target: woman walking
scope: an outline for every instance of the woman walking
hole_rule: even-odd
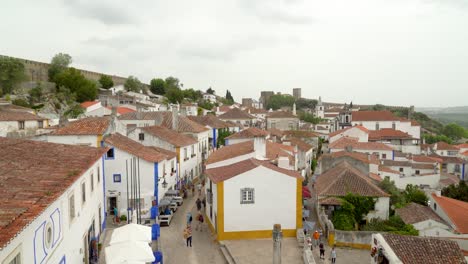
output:
[[[337,256],[336,252],[335,247],[333,247],[330,254],[332,263],[336,263],[336,256]]]
[[[189,246],[192,247],[192,229],[190,225],[186,225],[188,226],[184,229],[184,237],[186,240],[186,246],[189,247]]]

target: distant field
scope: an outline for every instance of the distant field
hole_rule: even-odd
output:
[[[455,123],[462,126],[466,128],[468,128],[468,113],[437,113],[431,112],[433,113],[426,113],[427,115],[436,120],[444,124]]]

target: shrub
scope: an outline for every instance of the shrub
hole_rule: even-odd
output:
[[[121,222],[123,222],[127,221],[127,216],[125,215],[121,215],[120,218]]]

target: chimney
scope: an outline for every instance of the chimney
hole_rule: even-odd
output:
[[[293,107],[292,113],[295,117],[296,115],[296,105],[294,102]]]
[[[280,156],[279,158],[278,156],[278,167],[281,168],[286,169],[290,169],[289,158],[284,156]]]
[[[259,160],[265,160],[266,158],[266,139],[263,137],[254,137],[254,144],[255,158]]]
[[[178,113],[176,108],[172,108],[172,129],[176,131],[177,131],[178,123]]]

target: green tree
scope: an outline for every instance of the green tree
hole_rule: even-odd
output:
[[[319,117],[316,117],[310,113],[302,112],[303,111],[299,112],[299,118],[300,120],[314,124],[317,124],[321,122],[323,120]]]
[[[164,95],[165,93],[165,88],[166,84],[164,80],[160,78],[155,78],[150,81],[150,91],[155,94],[160,95]]]
[[[404,192],[403,192],[405,199],[406,203],[410,203],[412,202],[417,203],[423,205],[427,205],[428,199],[425,193],[415,185],[410,184],[408,185],[407,185]]]
[[[200,107],[207,110],[212,110],[214,106],[215,105],[211,103],[211,102],[207,100],[203,100],[199,102],[198,105]]]
[[[184,89],[183,92],[184,98],[187,98],[191,100],[192,101],[197,101],[201,99],[202,98],[202,94],[201,91],[197,90],[192,89],[194,88]]]
[[[448,137],[454,140],[456,140],[460,139],[464,137],[466,133],[465,129],[459,125],[452,123],[453,124],[446,125],[443,130],[443,134]]]
[[[317,106],[318,101],[314,99],[309,99],[301,98],[296,101],[296,105],[297,109],[315,109],[316,104]]]
[[[82,73],[78,70],[74,68],[69,68],[55,76],[55,81],[59,91],[64,88],[69,89],[70,93],[74,94],[77,101],[80,102],[88,101],[96,99],[98,93],[97,91],[97,87],[96,83],[90,80],[86,79]]]
[[[171,89],[175,89],[173,88],[179,89],[183,86],[180,82],[179,79],[171,76],[170,76],[165,79],[165,88],[166,92]]]
[[[72,58],[69,54],[63,53],[57,53],[52,59],[49,67],[48,72],[49,81],[54,82],[56,82],[56,76],[60,74],[62,72],[67,69],[72,62]]]
[[[7,57],[0,57],[0,95],[10,94],[13,93],[18,84],[26,80],[25,70],[25,66],[19,59]]]
[[[267,109],[271,109],[276,110],[282,107],[292,107],[295,101],[295,99],[293,96],[289,95],[285,95],[275,94],[270,97],[266,105]]]
[[[388,220],[383,220],[375,218],[370,220],[367,224],[361,227],[361,231],[373,231],[388,232],[403,235],[411,235],[415,236],[419,235],[419,231],[415,229],[413,225],[408,225],[403,222],[399,216],[395,215],[394,216],[390,216]]]
[[[234,102],[234,99],[229,90],[226,91],[226,95],[225,97],[228,102],[230,102],[231,106]]]
[[[114,86],[114,83],[111,77],[107,75],[101,75],[99,81],[100,84],[102,88],[107,89],[108,89]]]
[[[220,129],[219,131],[218,129],[218,133],[217,148],[218,148],[225,145],[225,138],[233,134],[233,132],[230,132],[229,129]]]
[[[373,197],[366,197],[355,194],[349,193],[341,199],[349,203],[354,206],[353,215],[355,223],[359,226],[363,219],[370,211],[374,209],[375,203],[376,202]]]
[[[206,91],[206,93],[214,95],[215,94],[215,90],[213,90],[210,86]]]
[[[183,91],[177,88],[170,88],[167,90],[165,95],[169,102],[172,103],[180,103],[182,102],[184,98],[184,94]]]
[[[401,191],[396,187],[394,181],[391,181],[387,175],[378,185],[382,190],[391,195],[390,198],[390,204],[396,208],[400,208],[404,206],[406,202],[405,198]]]
[[[458,200],[468,202],[468,185],[465,181],[461,180],[458,184],[453,184],[443,188],[441,192],[443,196],[449,197]]]
[[[423,137],[427,145],[428,144],[433,144],[441,141],[450,144],[454,143],[453,142],[453,140],[445,135],[437,135],[423,134]]]
[[[12,101],[12,104],[19,106],[30,108],[30,106],[28,102],[28,101],[22,98],[17,98]]]
[[[125,82],[124,86],[127,91],[137,92],[139,93],[142,89],[143,91],[143,85],[137,77],[133,76],[129,76]]]
[[[72,118],[76,118],[85,111],[84,110],[77,101],[75,93],[72,93],[69,89],[65,87],[61,87],[56,93],[50,93],[45,96],[45,107],[52,110],[56,114],[61,118],[62,117]]]

